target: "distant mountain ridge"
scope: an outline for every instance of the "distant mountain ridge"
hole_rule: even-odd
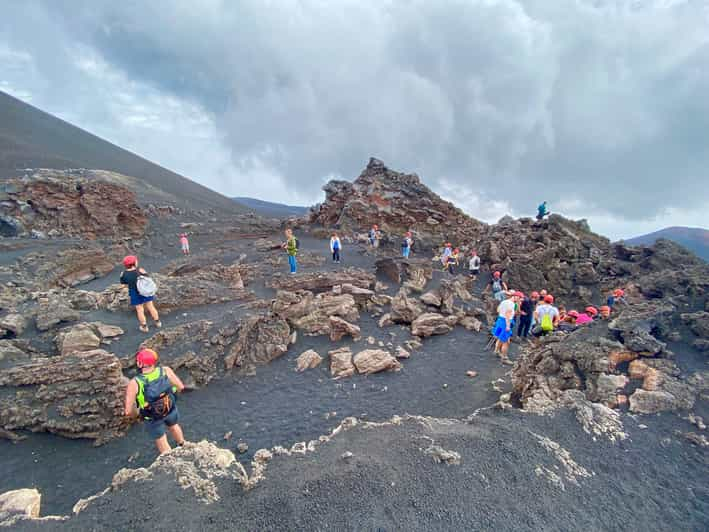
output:
[[[294,206],[271,202],[249,197],[236,197],[232,200],[252,209],[260,215],[270,217],[280,217],[301,216],[305,214],[309,211],[309,207]]]
[[[681,245],[694,253],[706,261],[709,261],[709,230],[701,228],[693,228],[689,227],[673,226],[655,232],[624,240],[625,244],[636,245],[650,245],[659,239],[667,239]]]
[[[217,208],[234,212],[245,211],[242,207],[221,194],[113,144],[5,93],[0,90],[0,178],[20,177],[25,173],[21,170],[30,168],[107,170],[135,178],[145,183],[146,187],[133,187],[141,200],[145,202],[147,191],[154,190],[168,194],[178,202],[192,208]]]

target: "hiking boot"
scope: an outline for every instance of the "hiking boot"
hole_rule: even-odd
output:
[[[155,326],[159,329],[162,328],[162,322],[159,320],[155,322]]]
[[[147,324],[140,324],[139,326],[139,330],[142,332],[147,333],[149,332],[149,329]]]

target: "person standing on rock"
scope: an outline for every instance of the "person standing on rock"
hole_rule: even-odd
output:
[[[183,432],[179,424],[179,412],[177,408],[175,394],[184,390],[184,385],[172,369],[166,366],[158,366],[158,354],[152,349],[142,349],[136,355],[136,363],[140,373],[128,383],[125,394],[124,415],[131,418],[138,416],[145,422],[149,434],[154,440],[159,453],[164,454],[171,449],[165,432],[169,432],[179,447],[185,444]]]
[[[412,233],[407,231],[402,242],[402,256],[407,259],[409,258],[411,250],[413,243]]]
[[[340,252],[342,247],[341,242],[337,234],[338,233],[333,233],[330,240],[330,251],[331,249],[333,263],[340,263]]]
[[[138,261],[137,257],[132,255],[124,257],[123,264],[126,270],[121,274],[120,281],[121,284],[127,285],[130,299],[130,304],[135,308],[140,331],[147,333],[149,331],[145,314],[146,308],[153,319],[157,328],[162,327],[158,312],[154,304],[154,296],[144,296],[139,293],[137,286],[138,280],[141,275],[147,275],[147,272],[142,268],[138,268]]]
[[[493,297],[496,301],[501,302],[505,299],[508,288],[505,282],[501,278],[501,274],[498,270],[493,273],[493,277],[488,286],[485,290],[486,292],[488,287],[491,288],[492,293]]]
[[[371,247],[373,248],[377,248],[379,244],[380,235],[378,225],[374,224],[370,230],[369,233],[369,242]]]
[[[542,220],[549,214],[549,212],[547,208],[547,203],[548,202],[544,201],[538,207],[538,212],[536,218],[536,219],[541,221]]]
[[[537,307],[534,313],[535,322],[539,325],[534,330],[533,335],[537,337],[551,333],[558,326],[559,320],[559,312],[557,308],[553,306],[554,298],[551,294],[547,294]]]
[[[441,255],[441,260],[444,271],[448,268],[448,259],[451,255],[453,251],[452,250],[452,244],[449,242],[445,244],[444,249]]]
[[[289,228],[285,230],[286,243],[285,241],[282,245],[283,249],[285,249],[288,256],[288,260],[290,268],[290,274],[297,274],[297,262],[296,257],[298,250],[298,242],[296,238],[293,233],[292,229]]]
[[[496,338],[495,349],[495,353],[500,356],[503,362],[507,363],[509,361],[508,356],[508,350],[511,339],[514,334],[514,319],[516,306],[518,297],[515,293],[511,293],[509,297],[500,302],[497,308],[497,312],[498,316],[492,331],[493,336]]]
[[[480,270],[481,260],[478,255],[476,250],[472,250],[470,259],[469,264],[469,274],[472,279],[475,280],[479,274]]]
[[[183,255],[189,255],[190,253],[189,245],[189,241],[186,233],[182,233],[181,235],[180,233],[180,243]]]
[[[517,333],[519,338],[527,338],[529,334],[531,327],[533,316],[535,303],[528,297],[521,293],[519,293],[520,297],[519,315],[519,324]]]

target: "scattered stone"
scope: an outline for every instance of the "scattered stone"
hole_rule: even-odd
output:
[[[337,379],[352,376],[355,372],[355,367],[352,360],[352,353],[350,349],[346,347],[328,352],[330,359],[330,370],[333,377]]]
[[[323,359],[316,351],[311,349],[304,352],[296,358],[296,371],[301,372],[307,369],[312,369],[320,365]]]
[[[330,316],[329,320],[330,332],[330,340],[334,342],[340,341],[345,335],[351,336],[354,340],[358,340],[361,336],[361,330],[359,326],[350,323],[343,319],[336,316]]]
[[[459,319],[455,316],[446,316],[436,313],[426,313],[417,317],[411,324],[411,333],[415,336],[428,337],[434,335],[439,335],[446,334],[452,330]]]
[[[425,449],[424,453],[431,456],[436,463],[443,463],[449,465],[460,465],[461,457],[459,453],[454,451],[444,449],[441,447],[436,445],[432,445]]]
[[[401,359],[407,359],[411,356],[409,352],[401,346],[397,346],[395,354],[396,358]]]
[[[393,325],[395,324],[391,318],[391,314],[389,313],[384,313],[380,318],[378,322],[379,327],[382,328]]]
[[[376,343],[376,339],[372,336],[369,336],[366,340],[369,345],[373,345]]]
[[[5,336],[9,333],[14,337],[21,336],[27,325],[27,321],[21,314],[12,314],[12,313],[0,318],[0,337]]]
[[[341,455],[341,457],[343,460],[347,460],[352,458],[354,455],[352,452],[348,451],[347,451]]]
[[[478,376],[478,372],[471,370],[470,370],[466,372],[466,376],[473,378]]]
[[[359,373],[368,374],[392,370],[397,371],[401,369],[401,365],[392,355],[385,351],[380,349],[369,349],[358,352],[353,358],[353,362]]]

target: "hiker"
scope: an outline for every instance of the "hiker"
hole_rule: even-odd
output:
[[[448,265],[448,258],[452,253],[452,244],[449,242],[445,244],[445,245],[442,253],[440,259],[442,263],[443,269],[447,269]]]
[[[543,303],[545,298],[548,294],[547,290],[545,289],[543,289],[539,291],[538,296],[538,303]]]
[[[584,325],[590,323],[592,323],[594,319],[598,314],[598,310],[592,306],[586,308],[584,313],[579,313],[579,314],[576,320],[576,325]]]
[[[599,308],[600,318],[604,320],[609,319],[611,314],[611,309],[608,305],[604,305]]]
[[[571,332],[577,328],[576,323],[579,314],[576,310],[571,310],[562,318],[560,318],[557,330],[565,332]]]
[[[180,239],[180,243],[183,255],[188,255],[190,254],[189,243],[188,238],[186,233],[181,233],[179,239]]]
[[[550,213],[549,212],[547,208],[547,203],[548,202],[544,201],[538,207],[538,212],[536,218],[538,220],[543,220],[545,216],[546,216]]]
[[[135,360],[140,373],[128,383],[125,394],[124,415],[128,417],[134,417],[138,416],[145,421],[148,433],[154,440],[159,453],[163,454],[171,450],[166,433],[168,431],[179,447],[185,443],[182,430],[179,424],[179,412],[177,408],[175,393],[184,391],[184,385],[177,375],[168,366],[158,366],[158,354],[153,349],[142,349],[136,353]]]
[[[340,251],[342,247],[341,242],[337,234],[338,233],[333,233],[330,240],[330,248],[332,255],[332,259],[334,263],[340,263]]]
[[[537,307],[534,313],[535,320],[538,325],[535,329],[532,334],[537,337],[553,332],[554,328],[558,325],[559,316],[559,312],[557,308],[553,306],[554,298],[551,294],[547,294],[544,299]]]
[[[469,275],[475,280],[479,274],[480,270],[481,259],[477,254],[477,250],[472,250],[471,255],[469,262]]]
[[[530,298],[525,296],[523,293],[519,292],[518,296],[520,300],[519,307],[519,324],[517,334],[519,338],[527,338],[529,334],[531,327],[533,317],[535,302]]]
[[[447,258],[447,270],[451,275],[455,275],[455,268],[459,263],[459,256],[460,252],[458,248],[455,248]]]
[[[162,325],[158,312],[154,304],[154,295],[149,296],[145,296],[140,293],[137,288],[138,280],[141,276],[147,276],[147,272],[142,268],[138,268],[138,260],[136,256],[129,255],[123,259],[124,270],[120,277],[120,284],[127,285],[130,299],[130,304],[134,306],[139,324],[140,331],[145,333],[149,332],[145,312],[146,309],[154,321],[156,327],[161,329]]]
[[[616,303],[621,302],[627,305],[627,301],[624,298],[624,290],[619,288],[612,291],[608,296],[606,305],[612,309]]]
[[[508,290],[507,286],[501,278],[501,274],[498,270],[493,273],[493,277],[485,291],[487,291],[487,288],[491,288],[492,294],[494,299],[500,302],[504,300],[506,296],[505,292]]]
[[[412,233],[407,231],[401,245],[402,249],[402,254],[403,258],[409,258],[409,257],[413,243]]]
[[[296,274],[297,270],[297,262],[296,257],[299,245],[297,239],[294,235],[292,229],[287,228],[284,233],[287,241],[282,244],[282,248],[286,250],[288,256],[288,260],[290,268],[290,274]]]
[[[517,300],[517,296],[515,292],[510,292],[506,299],[502,300],[497,308],[497,312],[498,316],[493,328],[492,333],[496,339],[495,348],[495,353],[500,356],[503,362],[507,363],[509,361],[507,353],[511,339],[514,333],[514,318]]]
[[[370,230],[369,233],[369,240],[370,246],[374,248],[378,247],[379,240],[380,236],[378,225],[374,224]]]

